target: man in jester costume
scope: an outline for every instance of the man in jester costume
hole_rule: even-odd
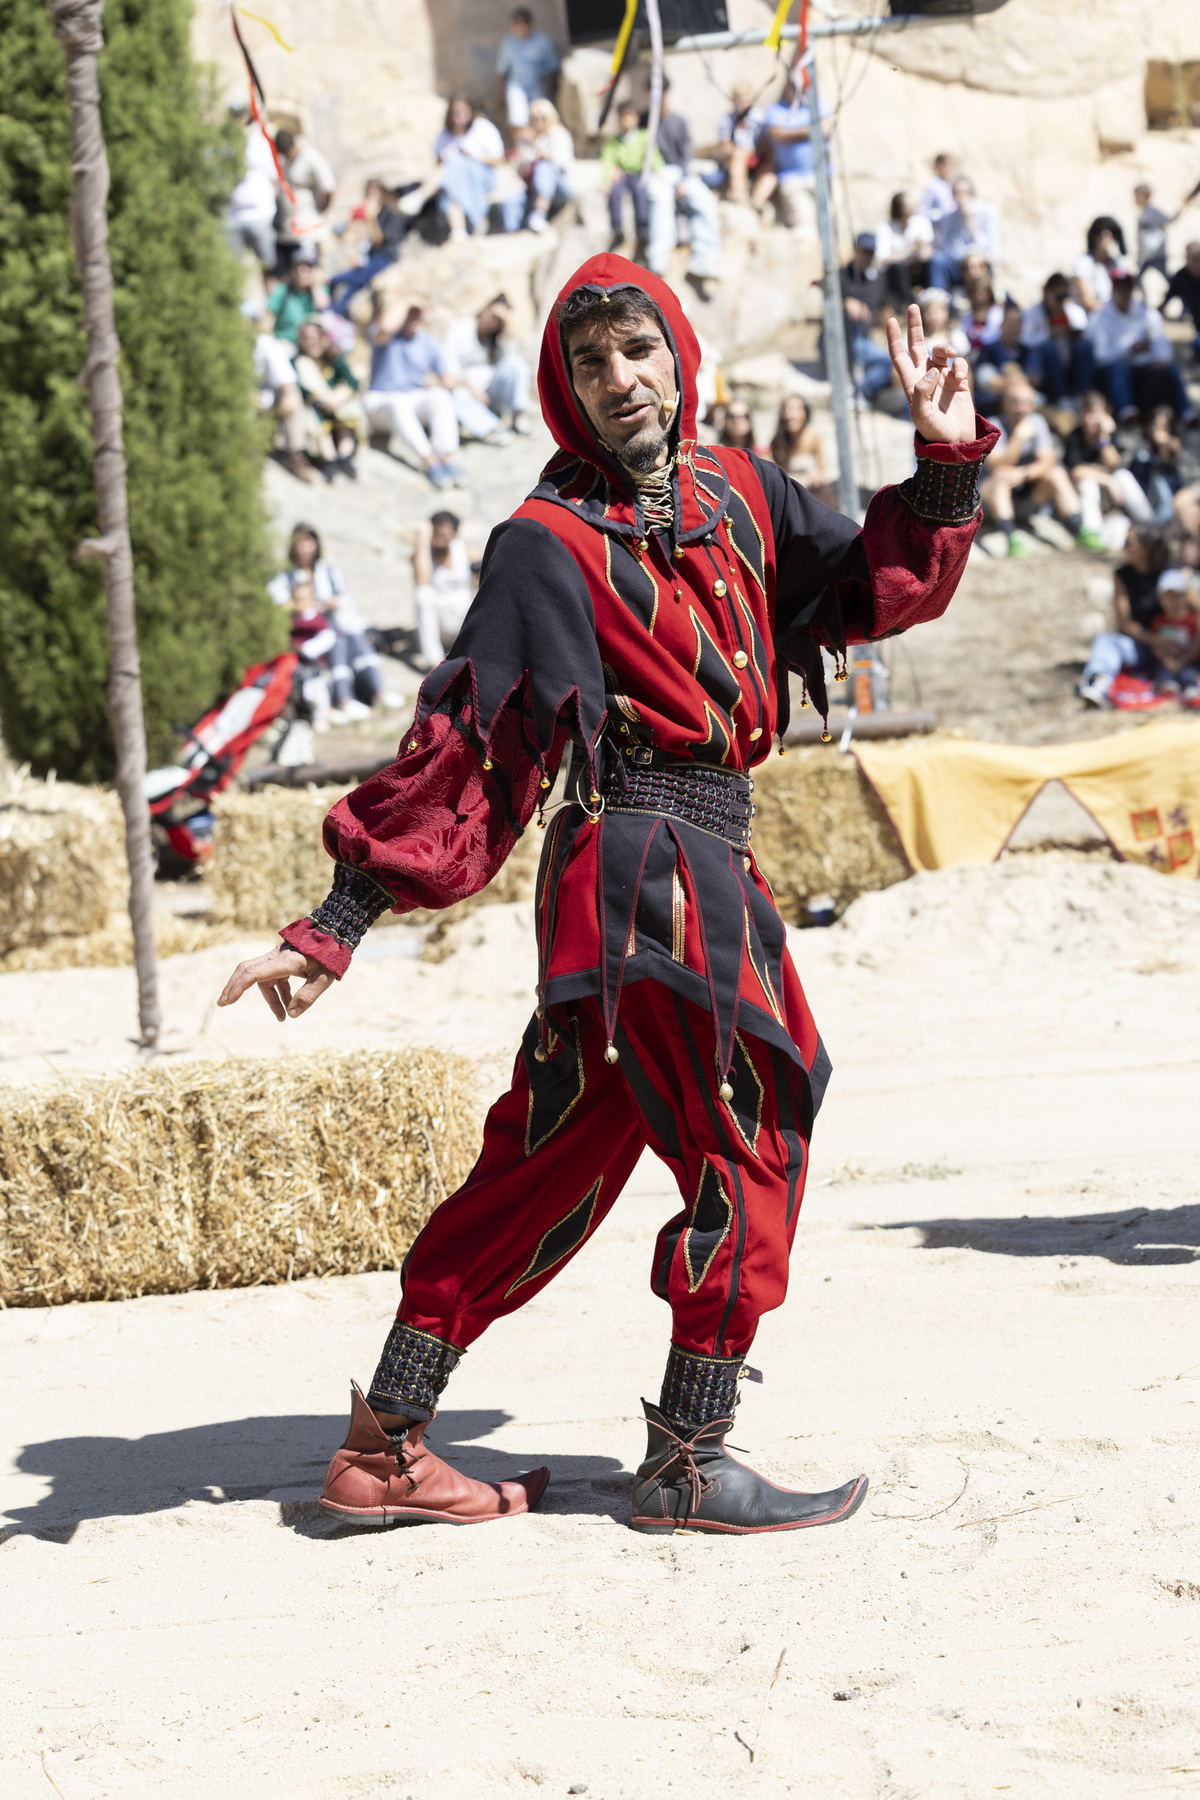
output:
[[[349,969],[356,944],[382,912],[449,906],[485,886],[544,803],[565,759],[567,800],[546,832],[536,894],[539,993],[507,1090],[487,1115],[480,1158],[463,1186],[436,1209],[405,1261],[401,1303],[367,1395],[353,1388],[350,1433],[326,1474],[324,1505],[350,1520],[479,1522],[518,1515],[538,1503],[550,1474],[545,1468],[496,1485],[469,1479],[437,1457],[424,1440],[448,1377],[491,1321],[529,1301],[588,1243],[649,1145],[677,1177],[682,1207],[658,1232],[649,1279],[671,1311],[671,1340],[658,1405],[644,1403],[650,1443],[633,1483],[631,1525],[641,1531],[771,1532],[847,1519],[863,1501],[865,1476],[816,1495],[777,1487],[726,1450],[740,1375],[762,1313],[783,1304],[813,1125],[831,1070],[752,846],[751,772],[787,727],[789,669],[825,713],[824,658],[941,615],[955,590],[979,521],[978,470],[997,433],[974,413],[965,364],[940,347],[928,360],[915,306],[904,334],[890,324],[891,352],[916,428],[916,473],[873,497],[863,527],[816,501],[772,462],[696,442],[697,341],[670,287],[616,255],[587,261],[560,292],[545,329],[538,377],[542,410],[559,447],[530,497],[490,536],[477,596],[449,657],[426,678],[398,760],[335,805],[323,830],[334,865],[332,893],[310,916],[284,928],[280,948],[238,966],[221,1003],[258,984],[278,1019],[299,1015]]]

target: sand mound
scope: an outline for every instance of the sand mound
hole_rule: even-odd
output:
[[[1200,886],[1132,865],[1054,853],[1034,858],[1012,858],[996,864],[920,873],[899,885],[860,897],[825,937],[834,960],[881,967],[917,961],[963,961],[991,965],[1057,962],[1101,968],[1105,963],[1126,968],[1158,958],[1200,963]]]

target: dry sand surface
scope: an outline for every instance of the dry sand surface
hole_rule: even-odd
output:
[[[1190,1147],[1196,1111],[1200,890],[1128,866],[1048,855],[921,877],[858,902],[841,925],[793,941],[836,1067],[818,1132],[787,1306],[764,1321],[733,1440],[777,1478],[815,1487],[869,1472],[868,1503],[847,1525],[762,1540],[644,1539],[626,1530],[628,1475],[642,1454],[639,1395],[655,1397],[669,1321],[646,1285],[652,1235],[676,1199],[658,1166],[647,1160],[597,1239],[548,1290],[472,1349],[449,1388],[434,1444],[482,1476],[549,1462],[554,1478],[541,1512],[506,1525],[339,1536],[312,1499],[343,1426],[348,1377],[368,1378],[399,1286],[393,1274],[0,1315],[5,1435],[0,1793],[8,1800],[94,1797],[588,1795],[590,1800],[681,1794],[909,1797],[1175,1794],[1200,1785],[1196,1268],[1200,1224]],[[534,955],[523,908],[495,907],[464,922],[458,952],[436,967],[391,954],[357,968],[303,1025],[280,1028],[246,1004],[201,1028],[230,950],[167,963],[166,1000],[181,1042],[215,1055],[277,1044],[470,1040],[494,1060],[513,1044],[527,1009]],[[6,1070],[101,1067],[127,1055],[128,972],[0,976]]]

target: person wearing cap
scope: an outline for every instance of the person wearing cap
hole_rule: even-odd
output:
[[[848,355],[856,376],[856,390],[868,404],[891,381],[892,361],[888,351],[871,340],[871,332],[889,306],[886,276],[875,260],[876,242],[874,234],[865,231],[856,238],[853,258],[839,272]],[[822,356],[825,351],[822,332]]]
[[[1154,683],[1159,690],[1191,697],[1200,691],[1200,673],[1195,666],[1200,655],[1200,618],[1194,576],[1188,568],[1172,567],[1158,575],[1153,602],[1145,609],[1148,615],[1141,624],[1130,616],[1127,603],[1124,618],[1118,603],[1118,624],[1124,628],[1097,635],[1079,683],[1079,696],[1092,706],[1106,708],[1111,705],[1111,688],[1122,671]]]
[[[1086,336],[1099,380],[1122,421],[1135,417],[1140,409],[1134,395],[1134,371],[1157,370],[1157,384],[1170,393],[1177,412],[1186,420],[1195,416],[1176,365],[1160,312],[1135,295],[1136,272],[1130,263],[1118,259],[1110,266],[1111,297],[1092,317]]]

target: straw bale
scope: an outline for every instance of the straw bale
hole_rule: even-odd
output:
[[[21,972],[75,968],[124,967],[133,965],[132,927],[127,910],[111,915],[106,926],[86,934],[57,936],[33,944],[16,946],[0,955],[0,972]],[[161,913],[154,916],[156,946],[159,957],[190,953],[241,938],[244,934],[238,927],[223,922],[213,925],[206,919]]]
[[[122,822],[118,796],[103,789],[32,780],[22,773],[8,777],[0,788],[0,967],[5,953],[65,936],[76,937],[105,929],[111,911],[124,902],[128,889]]]
[[[416,1049],[155,1067],[11,1093],[0,1102],[0,1305],[37,1305],[282,1282],[297,1277],[396,1268],[435,1205],[465,1177],[479,1148],[477,1098],[470,1064],[446,1052]]]
[[[824,747],[790,751],[783,759],[772,757],[754,771],[756,813],[753,836],[756,859],[771,886],[781,914],[790,923],[803,923],[805,902],[820,894],[832,895],[838,914],[862,893],[882,889],[906,878],[910,872],[902,847],[883,806],[851,756],[842,756]]]
[[[250,793],[224,795],[218,803],[213,855],[205,878],[213,896],[212,924],[235,924],[243,930],[273,930],[311,911],[328,892],[332,866],[322,844],[321,827],[326,812],[343,793],[341,789],[271,787]],[[404,915],[405,924],[453,923],[482,905],[532,898],[543,833],[528,830],[493,882],[479,894],[443,911],[423,910]],[[393,916],[385,914],[381,924],[387,924]]]

